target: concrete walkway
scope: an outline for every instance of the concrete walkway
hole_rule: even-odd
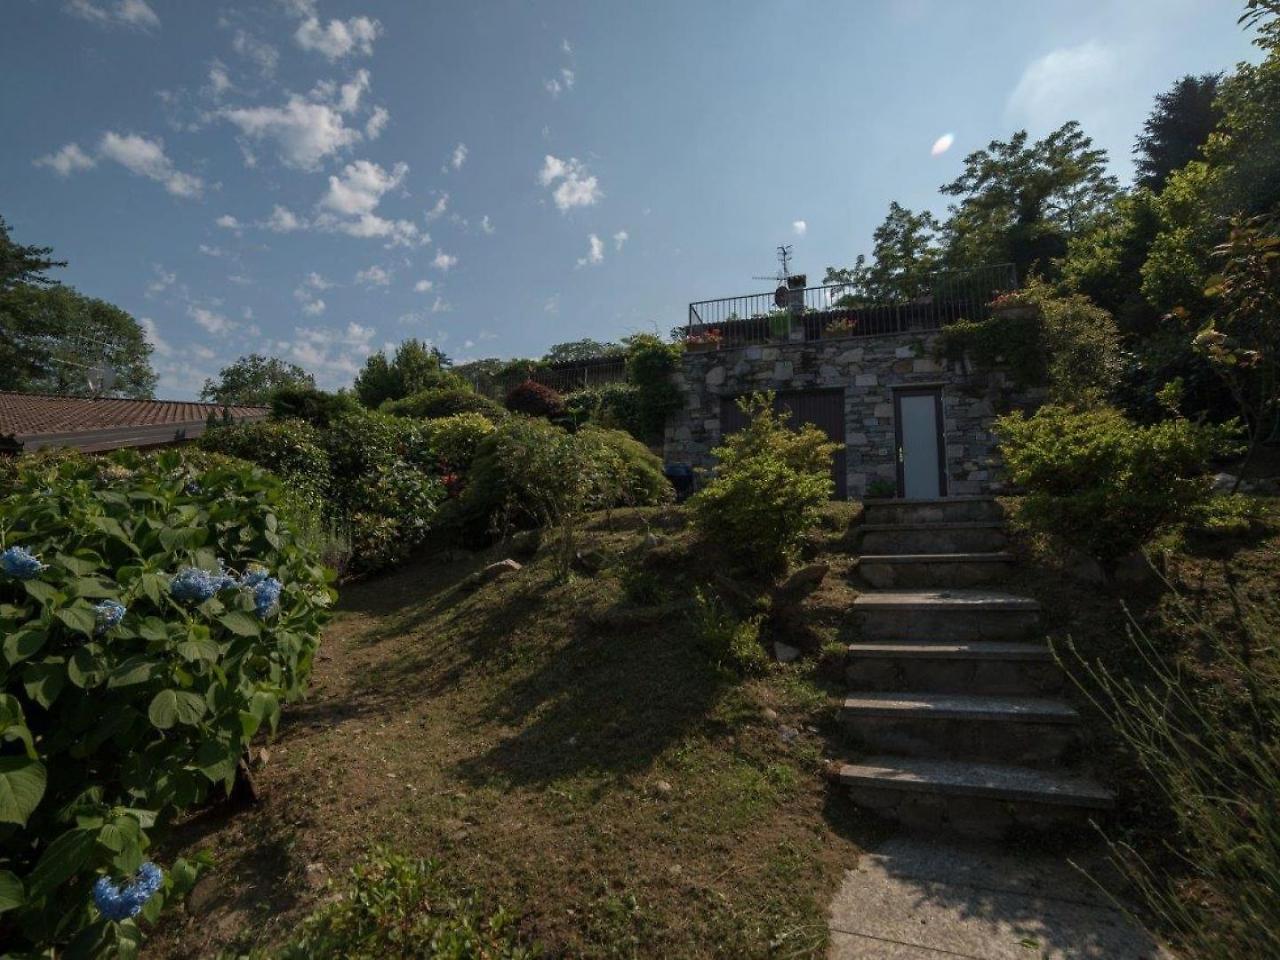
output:
[[[831,960],[1090,960],[1170,960],[1171,956],[1110,903],[1102,892],[1060,856],[924,835],[893,837],[847,873],[830,909]]]

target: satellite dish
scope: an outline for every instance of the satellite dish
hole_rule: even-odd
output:
[[[86,376],[89,389],[95,395],[111,390],[117,382],[117,373],[110,365],[103,361],[88,369]]]
[[[789,302],[789,291],[787,285],[779,285],[776,289],[774,295],[774,302],[776,307],[781,308],[785,308]]]

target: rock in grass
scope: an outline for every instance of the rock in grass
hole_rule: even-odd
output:
[[[788,663],[798,659],[801,653],[800,649],[790,645],[780,642],[774,642],[774,649],[775,658],[782,663]]]
[[[542,543],[542,531],[538,529],[519,531],[511,536],[511,549],[514,556],[527,560],[536,555]]]
[[[485,584],[521,570],[523,566],[518,562],[509,558],[491,564],[465,578],[461,584],[462,589],[469,591],[474,590]]]

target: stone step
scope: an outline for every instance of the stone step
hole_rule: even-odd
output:
[[[856,764],[843,764],[836,777],[857,803],[910,827],[947,830],[984,838],[1001,837],[1016,829],[1045,829],[1081,825],[1113,808],[1114,794],[1087,777],[1071,772],[1039,770],[1019,766],[891,756],[872,756]]]
[[[859,550],[864,553],[879,554],[956,553],[1000,551],[1007,545],[1008,539],[1003,521],[961,521],[957,522],[864,524],[860,527]]]
[[[955,642],[951,643],[917,641],[894,643],[862,643],[848,646],[846,674],[850,686],[855,689],[887,692],[909,690],[922,692],[1031,695],[1058,691],[1062,685],[1062,675],[1048,647],[1042,644],[994,641]]]
[[[999,581],[1009,573],[1014,557],[1009,553],[987,552],[977,553],[861,554],[857,569],[860,576],[873,586],[882,589],[936,587],[975,587]]]
[[[841,716],[852,738],[869,752],[1038,766],[1057,764],[1079,741],[1079,715],[1070,705],[1059,700],[1035,697],[915,692],[908,693],[867,691],[851,693],[845,700]]]
[[[1003,509],[994,497],[953,497],[938,499],[869,499],[864,501],[864,518],[867,524],[895,524],[940,523],[971,521],[997,521],[1003,519]]]
[[[869,592],[859,595],[851,606],[859,623],[862,639],[869,642],[928,639],[934,641],[999,640],[1021,640],[1032,634],[1039,622],[1040,605],[1032,599],[991,591],[954,589],[950,590],[902,590]]]

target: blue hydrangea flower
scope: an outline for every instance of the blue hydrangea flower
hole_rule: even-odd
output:
[[[277,605],[283,585],[277,579],[268,577],[257,584],[254,588],[254,598],[255,610],[258,616],[265,619]]]
[[[245,570],[240,579],[241,586],[248,588],[256,587],[268,578],[269,572],[267,568],[259,564],[251,564]]]
[[[11,546],[0,553],[0,570],[12,577],[22,580],[31,579],[48,567],[25,548],[20,546]]]
[[[199,483],[194,480],[189,480],[184,486],[184,492],[189,496],[195,497],[201,495],[203,491]]]
[[[95,633],[102,634],[120,624],[124,617],[127,609],[123,604],[113,600],[104,600],[95,605],[96,617]]]
[[[170,593],[176,600],[202,603],[223,590],[236,585],[236,580],[220,571],[212,572],[192,567],[184,567],[170,580]]]
[[[94,901],[104,918],[111,921],[119,921],[136,916],[147,902],[163,886],[163,870],[148,860],[141,867],[132,881],[117,885],[105,876],[99,877],[93,888]]]

